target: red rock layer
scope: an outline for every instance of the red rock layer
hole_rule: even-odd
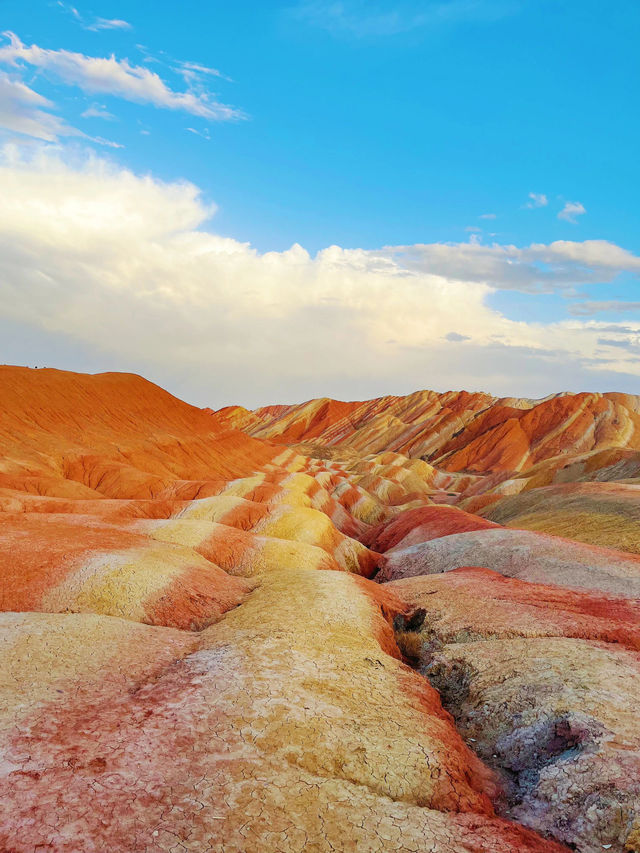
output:
[[[631,851],[640,832],[637,728],[640,556],[593,545],[586,531],[597,528],[600,540],[634,528],[635,484],[579,482],[637,474],[639,399],[617,395],[561,395],[544,401],[498,400],[485,394],[425,392],[356,403],[317,400],[297,407],[271,406],[252,412],[235,406],[213,413],[183,403],[140,377],[2,368],[0,372],[0,569],[0,638],[0,848],[14,852],[104,850],[125,853],[218,850],[259,853],[336,850],[560,853],[564,841],[583,853]],[[493,521],[462,510],[484,503],[492,505]],[[541,532],[554,524],[564,539]]]
[[[237,423],[250,434],[281,443],[311,442],[326,447],[350,448],[362,453],[392,450],[413,457],[420,456],[449,471],[483,473],[527,470],[539,462],[557,456],[623,446],[640,450],[640,403],[638,397],[619,394],[562,394],[541,401],[505,399],[500,400],[485,394],[462,392],[439,393],[424,391],[404,397],[384,397],[359,403],[345,403],[324,398],[293,406],[259,409],[252,413],[223,411],[212,415],[215,421]]]
[[[385,552],[396,547],[404,547],[448,535],[492,528],[499,526],[490,521],[468,513],[454,507],[434,506],[425,506],[401,512],[390,520],[382,522],[366,532],[363,542],[376,551]]]
[[[5,460],[0,476],[0,488],[65,497],[99,497],[136,498],[155,497],[176,480],[205,480],[241,476],[268,462],[278,454],[276,450],[239,432],[217,428],[213,419],[204,412],[181,401],[138,376],[121,374],[82,375],[47,369],[37,370],[0,366],[0,452]]]

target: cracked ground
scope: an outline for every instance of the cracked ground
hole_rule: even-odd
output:
[[[353,405],[323,401],[251,412],[234,407],[217,412],[190,407],[137,376],[0,368],[0,734],[0,851],[106,851],[410,851],[421,852],[640,851],[640,547],[640,404],[622,395],[566,395],[540,403],[428,392]]]

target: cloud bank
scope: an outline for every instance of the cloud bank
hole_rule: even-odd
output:
[[[25,153],[6,146],[0,165],[3,204],[0,208],[0,321],[24,328],[24,362],[29,363],[30,344],[46,338],[98,354],[105,367],[141,371],[196,403],[216,405],[302,399],[321,394],[359,398],[389,391],[400,393],[424,387],[486,388],[498,394],[541,395],[578,383],[591,388],[640,375],[640,364],[620,345],[597,355],[604,324],[578,317],[548,324],[513,321],[490,306],[490,296],[498,290],[565,289],[580,282],[612,279],[621,271],[640,271],[640,258],[606,241],[562,242],[527,247],[433,244],[364,250],[330,246],[313,257],[298,244],[283,252],[258,253],[250,245],[216,235],[205,227],[215,210],[190,183],[167,183],[134,174],[92,154],[74,163],[46,149]],[[607,322],[608,341],[640,331],[630,315],[624,328]]]

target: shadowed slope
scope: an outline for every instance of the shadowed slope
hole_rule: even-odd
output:
[[[490,507],[486,513],[487,517],[501,524],[573,538],[586,543],[614,548],[640,555],[640,484],[601,482],[587,482],[556,485],[524,492],[516,496],[507,497]]]
[[[419,668],[441,692],[445,706],[451,710],[469,743],[500,773],[508,795],[504,813],[589,853],[605,849],[635,851],[636,828],[640,825],[637,807],[640,790],[640,735],[635,714],[640,697],[640,602],[506,579],[485,569],[465,568],[444,575],[415,577],[385,586],[421,610],[425,619],[416,634],[399,633],[401,647],[412,636],[412,648]]]

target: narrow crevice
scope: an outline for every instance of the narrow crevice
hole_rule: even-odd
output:
[[[480,674],[466,658],[443,653],[445,645],[426,619],[426,611],[421,608],[395,617],[393,625],[396,641],[405,662],[426,679],[439,694],[443,708],[451,714],[458,732],[467,745],[497,776],[501,789],[493,804],[497,814],[562,843],[570,849],[582,849],[572,839],[571,821],[567,822],[560,816],[557,824],[544,828],[536,818],[537,811],[544,806],[544,797],[540,799],[538,787],[545,770],[578,760],[583,754],[597,751],[601,742],[610,735],[597,720],[575,711],[546,716],[528,724],[515,713],[511,730],[502,733],[492,725],[492,716],[479,715],[477,703],[473,698],[473,685]]]

